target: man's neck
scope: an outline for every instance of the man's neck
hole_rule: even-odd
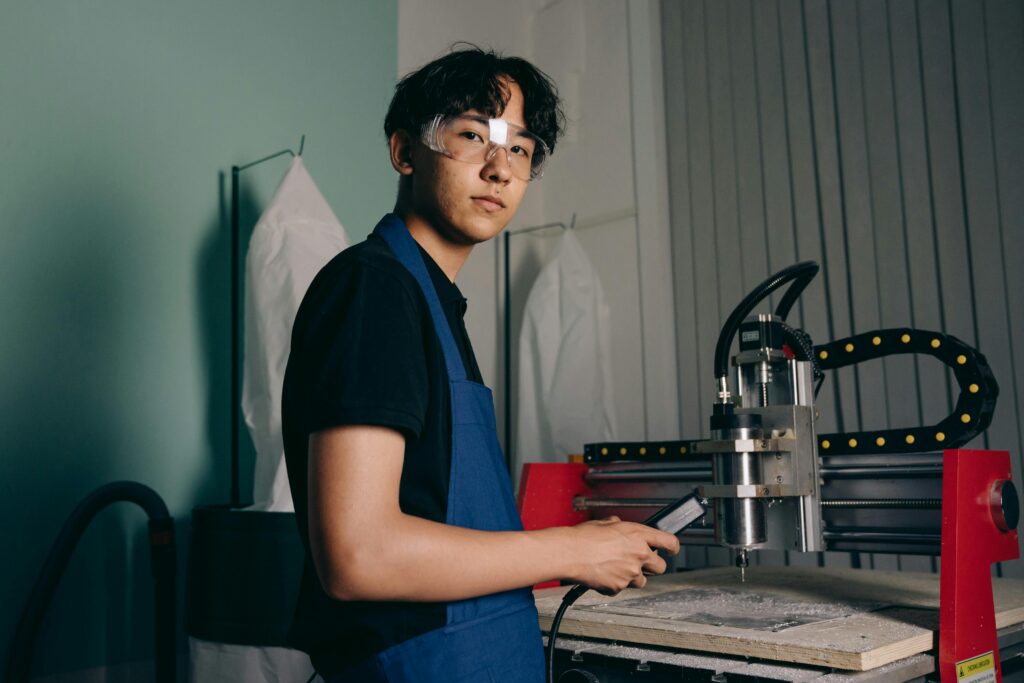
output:
[[[400,208],[396,207],[395,211],[404,221],[411,235],[416,241],[431,257],[446,275],[450,281],[454,282],[459,271],[471,253],[474,245],[466,245],[455,243],[447,239],[428,221],[413,212],[403,212]]]

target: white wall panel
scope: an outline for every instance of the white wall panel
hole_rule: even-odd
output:
[[[820,261],[824,269],[793,316],[820,342],[883,327],[907,326],[944,331],[978,347],[987,357],[1002,387],[991,429],[972,445],[1010,450],[1018,475],[1024,443],[1020,415],[1024,384],[1024,326],[1018,313],[1024,301],[1024,279],[1019,262],[1024,253],[1024,206],[1018,196],[1024,172],[1024,115],[1024,11],[1020,2],[993,0],[978,2],[867,0],[667,0],[661,5],[679,359],[695,359],[697,371],[710,367],[713,342],[723,318],[762,276],[803,258]],[[893,357],[833,373],[819,401],[822,429],[843,431],[931,424],[950,412],[957,392],[947,370],[930,358]],[[929,569],[936,564],[928,558],[876,555],[863,558],[830,554],[826,561],[889,568]],[[709,390],[698,398],[680,392],[681,424],[693,425],[692,411],[706,411]],[[1011,576],[1024,574],[1018,561],[1000,569]]]

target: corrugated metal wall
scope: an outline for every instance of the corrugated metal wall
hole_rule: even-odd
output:
[[[706,415],[714,394],[712,356],[720,324],[743,295],[769,274],[799,260],[816,259],[824,267],[793,318],[819,342],[879,328],[905,326],[948,332],[983,351],[1002,388],[993,424],[972,446],[1009,450],[1020,486],[1024,389],[1024,195],[1024,4],[1019,0],[666,0],[662,5],[672,224],[679,351],[681,423],[686,436],[706,434]],[[822,432],[932,424],[952,410],[956,387],[938,361],[903,357],[864,364],[838,373],[821,395]],[[929,559],[878,555],[852,559],[877,568],[934,568]],[[1014,562],[998,569],[1007,575],[1024,576],[1024,563]],[[794,555],[790,558],[762,557],[761,561],[816,562],[819,558]],[[728,557],[717,548],[702,560],[722,564]],[[830,553],[826,564],[849,564],[850,556]]]

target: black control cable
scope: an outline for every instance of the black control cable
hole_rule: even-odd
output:
[[[797,265],[793,267],[800,267],[805,264],[809,264],[813,263],[814,267],[806,269],[804,273],[796,278],[783,296],[776,308],[775,315],[784,321],[787,318],[793,306],[806,288],[814,278],[820,269],[816,263],[808,261]]]
[[[27,600],[11,641],[4,680],[10,683],[28,683],[34,650],[41,624],[47,612],[56,588],[82,535],[98,512],[115,502],[128,501],[139,505],[149,517],[149,535],[152,571],[155,587],[155,676],[157,683],[176,683],[176,584],[177,562],[174,523],[163,500],[150,488],[137,482],[121,481],[101,486],[83,499],[70,515],[54,542]]]
[[[728,354],[740,324],[748,316],[755,306],[772,292],[788,282],[795,281],[783,298],[775,313],[784,319],[794,303],[819,270],[819,265],[812,261],[805,261],[790,266],[769,277],[748,294],[733,311],[727,319],[722,329],[716,345],[714,360],[714,368],[716,380],[728,377]]]
[[[813,396],[817,397],[825,378],[825,374],[818,357],[814,352],[814,346],[812,338],[803,330],[782,323],[783,339],[793,353],[795,359],[799,361],[807,361],[811,364],[812,374],[812,379],[814,383]]]
[[[707,511],[706,501],[700,496],[699,490],[696,489],[686,496],[663,508],[642,523],[646,525],[676,535],[681,533],[692,524],[704,517]],[[547,683],[554,683],[554,660],[555,644],[562,619],[569,607],[588,591],[589,587],[579,584],[572,587],[563,597],[560,605],[554,616],[549,633],[546,653]]]

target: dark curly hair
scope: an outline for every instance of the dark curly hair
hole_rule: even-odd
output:
[[[564,128],[565,119],[556,87],[549,77],[526,60],[516,57],[507,57],[466,43],[466,48],[456,49],[404,77],[397,85],[384,122],[384,132],[388,138],[399,129],[418,136],[423,127],[437,116],[456,116],[473,109],[492,117],[500,117],[511,95],[502,83],[503,79],[514,81],[522,91],[524,100],[524,117],[527,129],[542,139],[552,152]]]

